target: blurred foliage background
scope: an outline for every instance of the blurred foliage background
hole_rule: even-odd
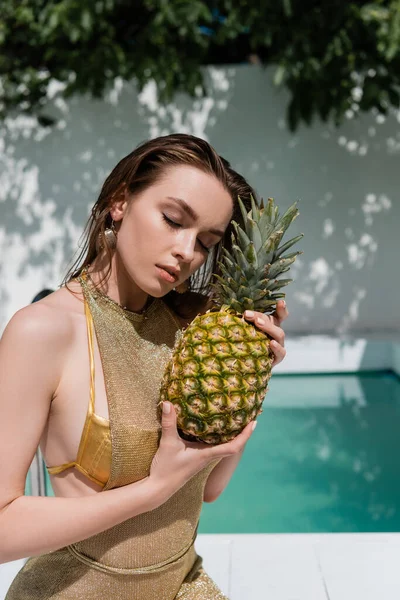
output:
[[[301,122],[310,124],[316,116],[339,126],[349,108],[361,112],[374,108],[385,114],[390,107],[400,107],[400,0],[378,0],[374,2],[334,0],[317,1],[313,0],[217,0],[213,2],[197,0],[146,0],[139,2],[124,0],[0,0],[0,117],[21,112],[35,112],[43,124],[52,122],[45,112],[48,84],[54,79],[61,82],[64,96],[87,93],[100,99],[118,76],[126,81],[135,81],[140,89],[150,80],[155,80],[160,100],[167,102],[178,92],[187,92],[195,97],[207,94],[203,78],[203,65],[253,63],[274,66],[274,83],[289,90],[287,118],[290,129],[295,130]],[[264,106],[268,110],[268,97]]]

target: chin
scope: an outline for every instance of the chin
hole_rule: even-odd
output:
[[[128,274],[135,286],[145,294],[149,295],[155,298],[160,298],[166,295],[173,287],[167,283],[164,286],[159,280],[154,280],[151,276],[143,280],[135,274],[131,273],[128,270]]]
[[[147,294],[155,298],[160,298],[171,292],[174,286],[169,286],[167,285],[163,286],[158,283],[152,286],[150,285],[144,285],[141,289]]]

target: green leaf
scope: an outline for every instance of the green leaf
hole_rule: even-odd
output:
[[[244,253],[245,257],[249,263],[250,264],[256,269],[258,268],[257,252],[256,252],[254,243],[250,241],[250,243],[247,247]]]
[[[258,225],[252,218],[248,217],[246,225],[246,229],[248,236],[253,243],[257,253],[262,247],[263,245],[263,240]]]
[[[286,71],[286,69],[285,65],[280,64],[277,68],[274,75],[273,82],[277,87],[281,85],[285,77]]]
[[[274,261],[280,257],[283,253],[299,241],[304,237],[304,233],[299,235],[293,238],[284,244],[284,245],[277,249],[276,253],[274,255]]]
[[[356,114],[373,110],[385,113],[390,105],[397,107],[400,84],[400,0],[351,1],[335,0],[329,3],[302,3],[285,0],[281,2],[238,2],[210,3],[202,0],[145,0],[141,3],[117,2],[113,0],[96,0],[92,3],[73,0],[41,1],[21,0],[1,3],[0,40],[1,117],[27,110],[39,114],[46,101],[46,86],[40,87],[36,81],[46,69],[50,77],[66,85],[60,95],[83,94],[102,98],[116,76],[130,83],[134,81],[141,90],[150,80],[156,84],[159,102],[166,105],[180,92],[197,97],[199,93],[215,98],[215,91],[204,76],[204,65],[247,64],[250,55],[266,66],[272,66],[274,83],[285,89],[286,116],[289,129],[294,132],[302,122],[311,126],[317,117],[339,127],[349,108],[356,103]],[[361,100],[353,100],[354,73],[358,73]],[[268,72],[258,70],[260,80],[269,76]],[[271,209],[270,219],[278,219],[277,214]],[[28,89],[21,95],[21,81]],[[264,111],[270,109],[266,97]],[[243,222],[247,221],[241,207]],[[76,79],[70,82],[71,73]]]
[[[266,289],[270,291],[272,291],[280,289],[290,284],[293,280],[291,279],[280,279],[282,280],[277,279],[269,283]]]
[[[247,231],[246,225],[248,217],[248,214],[246,209],[239,195],[238,200],[238,202],[242,216],[243,222],[243,224]]]
[[[254,221],[258,222],[259,216],[259,207],[258,207],[254,198],[252,194],[250,194],[251,205],[252,209],[252,217]]]
[[[292,15],[292,5],[291,0],[283,0],[283,2],[284,12],[287,17],[291,17]]]
[[[243,248],[245,248],[251,243],[249,238],[240,226],[234,221],[231,221],[233,227],[234,227],[237,238],[236,242],[237,241],[239,246]]]

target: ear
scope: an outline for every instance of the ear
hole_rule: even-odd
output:
[[[111,202],[110,214],[112,219],[116,222],[121,221],[125,214],[127,209],[128,203],[128,193],[127,188],[125,182],[119,190],[114,193]]]

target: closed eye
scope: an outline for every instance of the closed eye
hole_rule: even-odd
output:
[[[182,225],[172,220],[164,214],[162,215],[164,220],[165,221],[171,226],[175,228],[179,228],[183,226]]]
[[[174,221],[168,217],[163,213],[162,215],[163,219],[170,227],[174,229],[178,229],[183,227],[182,224],[178,223]],[[200,245],[204,251],[208,253],[210,252],[210,248],[206,247],[197,237],[197,240]]]

